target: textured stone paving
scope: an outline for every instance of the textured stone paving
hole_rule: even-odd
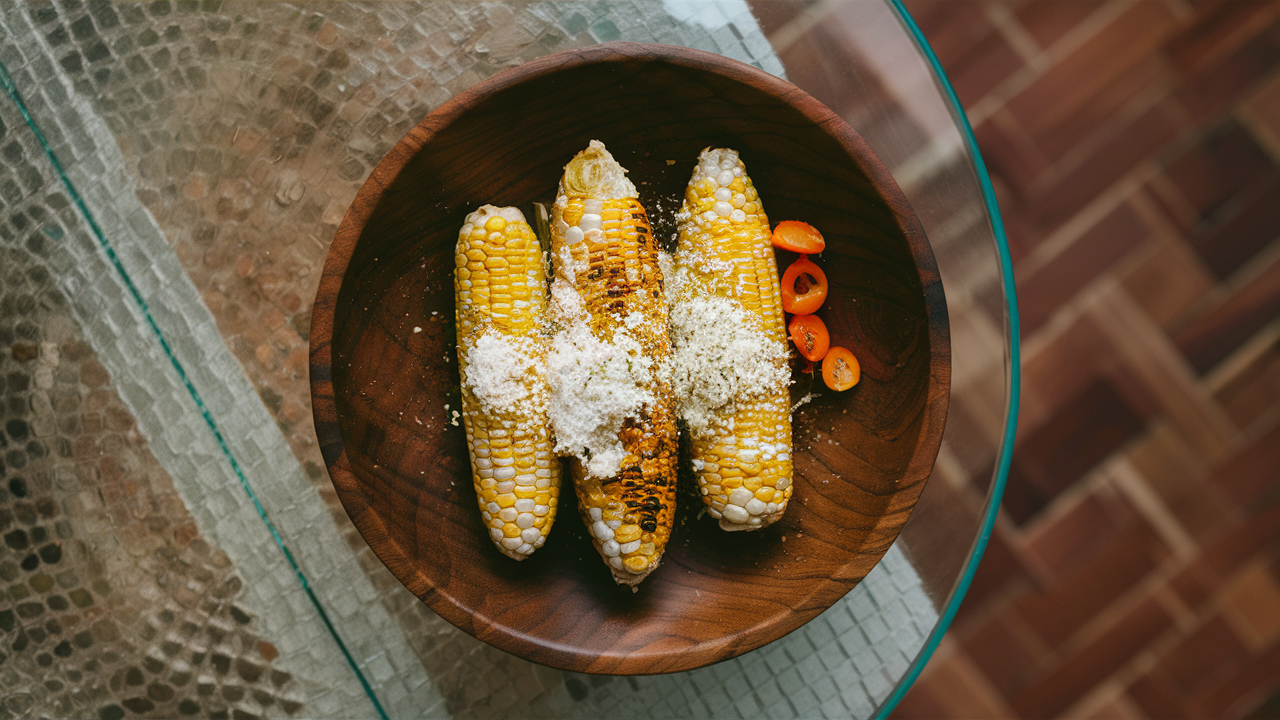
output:
[[[84,339],[63,286],[66,255],[54,249],[58,243],[87,242],[82,226],[31,136],[9,130],[24,127],[12,104],[0,105],[0,137],[6,161],[0,168],[5,223],[0,230],[0,404],[0,480],[0,530],[5,544],[0,549],[0,689],[8,716],[121,717],[125,714],[228,716],[231,706],[259,713],[294,715],[303,707],[304,687],[277,661],[282,650],[264,635],[254,612],[241,602],[245,585],[225,553],[204,538],[166,471],[159,465],[93,348]]]
[[[599,678],[554,672],[491,649],[443,622],[400,586],[371,554],[336,501],[314,441],[306,376],[309,305],[324,255],[340,217],[373,165],[423,114],[489,74],[552,51],[624,37],[711,50],[785,74],[745,3],[412,4],[172,2],[35,2],[0,5],[0,58],[84,207],[80,208],[14,102],[0,96],[0,422],[0,523],[5,542],[0,557],[0,716],[372,716],[361,677],[390,716],[848,717],[870,715],[888,695],[937,619],[936,608],[905,555],[896,547],[857,590],[805,628],[755,653],[699,671],[655,678]],[[241,483],[242,477],[299,566],[292,569]],[[360,674],[353,673],[319,612],[331,620]],[[306,575],[317,602],[303,592],[297,573]]]

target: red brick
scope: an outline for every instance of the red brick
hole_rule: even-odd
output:
[[[1015,10],[1015,17],[1042,48],[1047,48],[1073,29],[1091,14],[1104,5],[1103,1],[1047,1],[1021,3]]]
[[[1145,425],[1143,416],[1136,411],[1112,381],[1106,378],[1098,378],[1070,401],[1061,406],[1043,425],[1026,433],[1015,454],[1029,479],[1047,498],[1055,497],[1096,465],[1139,433]]]
[[[1049,186],[1036,189],[1034,209],[1029,213],[1039,228],[1046,231],[1064,222],[1130,171],[1184,132],[1184,123],[1179,112],[1166,102],[1161,102],[1139,115],[1101,144],[1086,158],[1067,170]]]
[[[1240,672],[1232,675],[1224,680],[1216,687],[1193,701],[1192,710],[1202,717],[1218,717],[1247,710],[1251,695],[1265,697],[1280,688],[1280,643],[1276,643],[1266,651],[1257,656]]]
[[[1023,355],[1023,374],[1024,402],[1019,414],[1020,432],[1027,432],[1043,423],[1047,417],[1046,413],[1069,402],[1116,364],[1116,354],[1110,342],[1088,315],[1082,315],[1038,347],[1036,353]],[[1031,407],[1030,397],[1035,398],[1035,407]]]
[[[1219,489],[1239,507],[1246,507],[1258,501],[1264,494],[1280,492],[1280,425],[1277,425],[1236,455],[1213,474],[1209,482]]]
[[[991,683],[994,688],[1007,698],[1012,696],[1035,676],[1037,667],[1043,658],[1043,652],[1027,643],[1010,625],[1007,614],[998,612],[978,627],[967,633],[961,643],[965,652]]]
[[[1151,529],[1144,522],[1118,535],[1091,561],[1074,572],[1040,591],[1032,591],[1015,602],[1016,609],[1048,647],[1058,647],[1067,640],[1083,625],[1146,577],[1170,552]]]
[[[1173,624],[1172,619],[1159,603],[1147,598],[1093,641],[1011,699],[1010,703],[1022,717],[1039,718],[1056,716],[1139,652]]]
[[[1233,577],[1227,590],[1219,596],[1223,617],[1228,620],[1241,639],[1252,648],[1264,647],[1280,638],[1280,586],[1267,563],[1278,558],[1272,557],[1253,561]]]
[[[1195,370],[1202,374],[1206,373],[1265,325],[1280,315],[1280,260],[1277,260],[1233,294],[1208,309],[1174,336],[1175,342]]]
[[[970,617],[1014,587],[1025,583],[1028,577],[1026,570],[1016,551],[1008,544],[1001,532],[997,531],[992,533],[979,566],[956,616],[956,623],[961,626]]]
[[[1151,230],[1128,203],[1122,203],[1049,262],[1033,271],[1018,276],[1018,294],[1020,315],[1023,331],[1030,334],[1047,322],[1064,304],[1096,277],[1114,265],[1149,236]]]
[[[946,65],[947,73],[963,106],[971,107],[1006,79],[1022,68],[1024,64],[1021,57],[1001,34],[991,32],[960,58]]]
[[[1137,515],[1123,498],[1105,488],[1088,494],[1067,511],[1044,521],[1027,535],[1024,552],[1029,557],[1039,561],[1042,567],[1049,572],[1049,577],[1056,580],[1090,560],[1120,532],[1136,520]]]
[[[1121,73],[1090,96],[1088,101],[1062,117],[1029,131],[1036,147],[1048,160],[1056,162],[1085,142],[1094,142],[1123,123],[1123,118],[1133,113],[1129,107],[1137,97],[1146,93],[1154,86],[1171,83],[1172,73],[1164,56],[1156,54],[1145,57]]]
[[[1273,720],[1280,717],[1280,689],[1264,700],[1256,707],[1245,716],[1245,720]]]
[[[1231,105],[1244,98],[1258,82],[1269,76],[1280,62],[1280,49],[1270,37],[1259,37],[1249,42],[1222,62],[1199,73],[1186,77],[1175,92],[1177,99],[1195,122],[1203,122],[1230,109]]]
[[[1217,283],[1215,279],[1188,243],[1179,238],[1162,238],[1145,259],[1131,268],[1122,281],[1127,291],[1152,320],[1167,330],[1185,323],[1185,317]]]
[[[1190,692],[1227,672],[1234,671],[1235,667],[1249,658],[1249,651],[1232,630],[1229,624],[1219,616],[1213,616],[1163,655],[1160,661],[1161,666],[1169,675]]]
[[[1180,72],[1187,73],[1212,63],[1265,31],[1274,19],[1280,7],[1273,1],[1231,0],[1226,2],[1214,2],[1201,5],[1195,17],[1166,43],[1166,51]]]
[[[1171,580],[1171,586],[1192,609],[1196,609],[1211,599],[1217,591],[1237,569],[1259,554],[1280,552],[1280,498],[1272,497],[1265,502],[1250,508],[1251,512],[1230,527],[1222,531],[1205,545],[1199,557]]]
[[[1128,694],[1149,717],[1155,719],[1166,719],[1190,717],[1187,705],[1189,701],[1182,687],[1159,668],[1142,675],[1129,687]]]
[[[1231,526],[1237,519],[1220,494],[1203,485],[1195,485],[1188,488],[1174,500],[1168,503],[1170,509],[1179,523],[1197,543],[1204,543],[1216,537],[1218,533]]]
[[[1198,214],[1205,217],[1215,215],[1226,202],[1234,198],[1243,191],[1247,191],[1280,175],[1275,166],[1249,133],[1234,120],[1227,120],[1169,162],[1165,172],[1171,183]]]
[[[1192,241],[1192,246],[1219,278],[1225,279],[1270,243],[1280,232],[1280,174],[1270,173],[1259,179],[1241,198],[1204,224]]]
[[[1280,341],[1277,341],[1259,355],[1215,394],[1215,398],[1238,427],[1249,427],[1262,416],[1280,406]]]
[[[1008,105],[1010,111],[1033,136],[1072,115],[1081,107],[1089,103],[1099,90],[1149,55],[1175,26],[1175,19],[1169,7],[1161,3],[1135,3],[1068,56],[1049,68],[1043,75],[1012,99]]]

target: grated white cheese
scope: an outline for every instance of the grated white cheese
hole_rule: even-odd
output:
[[[547,360],[547,379],[550,390],[549,416],[555,431],[557,454],[578,457],[589,477],[606,478],[617,475],[627,454],[617,436],[627,418],[638,418],[645,408],[657,402],[655,396],[647,389],[654,373],[654,361],[645,355],[641,343],[621,328],[616,329],[610,342],[593,334],[580,294],[562,277],[557,277],[552,286],[551,313],[558,328],[553,338]]]
[[[771,341],[757,318],[746,312],[737,300],[711,294],[702,279],[713,264],[702,258],[682,254],[679,264],[661,258],[668,282],[670,326],[673,348],[672,374],[671,379],[681,417],[694,438],[710,434],[726,415],[731,417],[738,405],[786,387],[790,381],[787,344]]]
[[[479,403],[483,412],[490,415],[507,414],[518,410],[530,410],[534,412],[545,412],[547,400],[544,392],[539,392],[540,349],[537,341],[531,338],[506,336],[489,326],[465,350],[466,371],[464,382]]]

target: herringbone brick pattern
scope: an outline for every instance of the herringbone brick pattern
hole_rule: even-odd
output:
[[[1018,442],[1003,508],[985,560],[945,642],[895,717],[1106,717],[1111,718],[1280,717],[1280,5],[1278,2],[971,2],[919,0],[907,4],[944,65],[972,121],[1007,223],[1022,315],[1024,374]]]

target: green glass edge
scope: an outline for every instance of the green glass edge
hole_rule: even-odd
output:
[[[902,0],[888,0],[903,26],[907,29],[934,70],[935,79],[943,93],[960,128],[981,186],[997,247],[1006,304],[1007,321],[1010,340],[1010,376],[1009,401],[993,485],[980,532],[964,572],[954,590],[940,619],[906,675],[875,715],[884,719],[897,705],[919,676],[949,628],[977,570],[994,526],[1009,473],[1016,430],[1020,392],[1020,332],[1015,281],[1004,227],[993,188],[966,114],[935,53],[903,4]]]

